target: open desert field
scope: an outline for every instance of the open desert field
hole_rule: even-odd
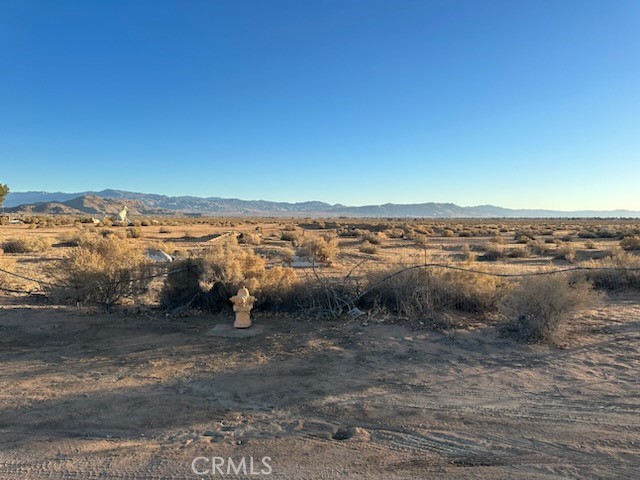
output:
[[[136,247],[161,249],[177,258],[196,256],[231,236],[237,237],[240,244],[255,251],[271,266],[279,265],[290,266],[292,261],[310,260],[308,253],[315,254],[317,264],[328,277],[346,274],[358,265],[357,270],[427,263],[452,263],[458,265],[473,265],[501,272],[520,272],[571,265],[585,261],[606,259],[624,250],[634,252],[640,251],[640,220],[586,219],[565,220],[523,219],[483,220],[447,219],[443,220],[323,219],[240,218],[134,217],[131,226],[124,227],[112,222],[94,224],[87,218],[56,216],[24,217],[26,223],[1,225],[0,230],[0,243],[17,238],[26,238],[36,241],[35,246],[9,256],[25,271],[37,275],[63,257],[83,236],[92,235],[107,237],[128,238]],[[301,247],[318,239],[322,245],[307,252]],[[5,253],[11,253],[5,245]]]
[[[639,0],[522,1],[262,0],[0,1],[0,312],[0,480],[191,480],[220,478],[310,480],[640,480],[640,94],[640,4]]]
[[[257,472],[266,456],[271,478],[303,479],[340,478],[494,478],[498,479],[635,478],[640,468],[640,297],[634,239],[640,231],[637,221],[573,220],[448,221],[143,218],[129,226],[80,224],[63,217],[47,217],[32,223],[0,225],[0,242],[5,246],[0,307],[0,478],[149,479],[217,478],[223,475],[211,467],[213,457],[236,463],[253,458]],[[173,269],[223,247],[224,258],[251,259],[243,268],[255,268],[258,257],[265,272],[284,271],[290,290],[279,305],[263,272],[242,280],[255,283],[255,295],[269,297],[269,303],[256,302],[251,330],[211,335],[211,328],[233,323],[231,304],[193,303],[186,308],[162,306],[165,275],[154,276],[142,293],[124,295],[107,310],[82,294],[70,303],[42,282],[65,280],[64,269],[79,266],[68,261],[97,239],[110,239],[128,247],[121,254],[160,249],[175,257],[175,262],[152,270]],[[487,273],[522,274],[600,265],[619,265],[608,276],[590,276],[589,301],[563,312],[562,335],[527,342],[505,331],[506,313],[477,299],[532,282],[535,277],[489,277],[491,281],[474,281]],[[448,300],[428,303],[413,290],[409,298],[384,296],[408,287],[389,278],[386,291],[372,288],[370,279],[426,263],[462,268],[459,278],[444,273],[409,281],[454,282],[465,291],[447,290]],[[371,287],[377,297],[361,296],[356,314],[322,301],[291,303],[291,296],[303,295],[291,285],[322,294],[358,294]],[[236,478],[267,476],[241,470]],[[11,253],[11,245],[27,245],[19,252]]]

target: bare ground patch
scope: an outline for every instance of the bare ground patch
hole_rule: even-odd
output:
[[[189,466],[195,456],[271,456],[274,478],[633,478],[640,467],[640,347],[640,303],[636,295],[620,295],[574,321],[567,349],[523,345],[501,337],[491,328],[440,333],[409,330],[401,326],[313,321],[282,317],[257,317],[257,323],[266,325],[263,336],[239,339],[209,337],[204,334],[218,322],[231,322],[231,318],[209,316],[168,319],[161,314],[121,315],[90,314],[83,310],[5,300],[0,312],[0,478],[54,478],[196,478]]]

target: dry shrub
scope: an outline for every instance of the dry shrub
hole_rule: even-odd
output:
[[[634,236],[632,237],[626,237],[621,240],[620,244],[621,248],[627,251],[640,251],[640,236]]]
[[[257,298],[256,307],[276,309],[286,307],[290,297],[290,293],[296,282],[295,272],[289,268],[277,267],[267,268],[265,260],[252,250],[240,247],[234,238],[208,248],[201,256],[173,263],[174,270],[182,270],[167,277],[162,293],[162,304],[169,309],[188,305],[214,312],[230,306],[229,298],[245,285]]]
[[[358,291],[358,280],[352,277],[348,278],[324,277],[321,272],[315,272],[315,276],[309,275],[295,286],[290,297],[288,304],[292,308],[305,311],[306,315],[322,318],[339,318],[349,313],[355,306]]]
[[[259,285],[258,279],[265,273],[266,261],[249,249],[244,249],[231,239],[206,250],[202,257],[201,267],[203,271],[203,277],[199,280],[205,289],[210,289],[217,283],[231,286],[231,291],[244,286],[254,292]]]
[[[142,237],[143,233],[142,234],[142,229],[136,226],[137,227],[131,227],[127,228],[126,233],[126,237],[128,238],[132,238],[136,239]]]
[[[427,246],[429,242],[429,237],[425,235],[419,234],[413,234],[411,238],[416,244],[418,247],[422,247],[423,248]]]
[[[239,234],[238,239],[237,238],[239,244],[254,245],[262,245],[262,237],[257,233],[244,232]]]
[[[28,236],[16,237],[5,240],[0,246],[5,253],[28,253],[43,252],[51,248],[52,242],[50,238],[35,236]]]
[[[281,240],[291,242],[294,246],[298,246],[299,244],[299,236],[297,232],[295,231],[289,230],[285,230],[281,232]]]
[[[303,243],[298,252],[299,256],[309,259],[311,261],[317,261],[329,264],[333,262],[338,251],[338,247],[336,239],[328,236],[323,236],[321,237],[313,237],[308,239]]]
[[[61,268],[57,269],[56,287],[52,287],[51,293],[54,298],[98,305],[106,311],[125,298],[143,294],[150,284],[150,265],[141,249],[136,248],[125,240],[112,236],[104,237],[84,238],[78,247],[72,250],[66,258],[61,261]]]
[[[99,233],[104,237],[106,238],[111,237],[121,239],[126,239],[127,235],[125,231],[121,230],[120,230],[101,229]]]
[[[181,260],[177,260],[172,263],[172,273],[168,274],[165,280],[161,294],[161,304],[165,307],[171,309],[190,305],[204,292],[200,285],[200,279],[202,276],[201,259],[189,257]]]
[[[504,244],[505,242],[505,240],[503,236],[499,235],[495,235],[491,237],[489,241],[490,242],[498,244]]]
[[[506,297],[500,306],[501,311],[508,320],[504,328],[505,332],[518,340],[529,342],[541,342],[555,344],[562,340],[569,315],[577,309],[587,304],[593,294],[591,285],[583,280],[571,284],[566,276],[556,275],[550,275],[541,277],[531,277],[521,281],[517,289],[510,295]]]
[[[531,240],[527,245],[531,251],[537,255],[548,255],[551,249],[547,243],[541,240]]]
[[[570,263],[574,263],[576,259],[576,248],[574,244],[568,243],[563,243],[558,246],[555,252],[554,259],[564,260]]]
[[[85,233],[81,231],[77,232],[68,232],[58,237],[58,242],[53,246],[58,247],[77,247],[80,243],[85,235]]]
[[[437,268],[429,269],[416,268],[395,274],[394,271],[374,272],[369,275],[368,282],[370,286],[363,300],[368,306],[377,305],[393,313],[407,317],[417,317],[430,316],[439,311],[452,310],[471,313],[486,313],[494,308],[507,289],[507,284],[497,277],[486,275]]]
[[[336,234],[340,237],[352,238],[357,236],[356,230],[348,227],[343,227],[336,229]]]
[[[368,230],[356,229],[355,232],[356,236],[362,240],[363,242],[367,242],[374,245],[379,245],[382,241],[380,237],[377,233]]]
[[[503,245],[498,243],[491,242],[487,242],[480,247],[485,252],[482,256],[478,257],[478,260],[483,261],[496,261],[505,258],[505,250]]]
[[[616,232],[611,230],[605,229],[600,229],[602,230],[598,230],[597,235],[600,238],[615,238],[619,236],[620,235]]]
[[[516,247],[511,250],[507,255],[511,258],[526,258],[530,257],[531,253],[529,249],[526,247]]]
[[[477,257],[476,253],[472,251],[471,247],[467,244],[464,244],[461,251],[462,253],[462,259],[466,262],[470,264],[476,261]]]
[[[517,243],[525,244],[531,241],[535,240],[535,238],[533,234],[521,231],[516,231],[514,235],[514,241]]]
[[[399,228],[393,228],[389,229],[385,232],[388,238],[395,239],[400,239],[404,237],[404,230],[403,230]]]
[[[145,243],[145,251],[153,250],[157,250],[162,251],[170,255],[175,256],[189,256],[186,254],[186,250],[180,248],[173,243],[169,241],[154,241]]]
[[[640,289],[640,257],[626,252],[614,250],[611,255],[598,261],[594,260],[585,263],[584,266],[591,269],[596,269],[578,273],[575,275],[585,278],[593,284],[596,289],[612,291],[626,289]]]
[[[372,244],[367,241],[364,242],[364,243],[359,246],[359,251],[363,253],[370,254],[377,254],[378,252],[378,248],[376,245]]]

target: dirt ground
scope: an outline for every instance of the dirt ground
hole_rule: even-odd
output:
[[[640,296],[636,294],[619,294],[575,318],[567,349],[525,345],[501,338],[492,327],[439,333],[368,321],[334,322],[262,316],[255,319],[266,331],[250,338],[222,338],[205,335],[215,325],[232,321],[229,317],[199,316],[171,319],[158,312],[104,315],[74,308],[50,306],[40,299],[2,297],[0,305],[0,479],[197,479],[190,466],[195,457],[271,458],[272,478],[301,479],[355,478],[442,479],[487,478],[497,479],[638,478],[640,463]]]

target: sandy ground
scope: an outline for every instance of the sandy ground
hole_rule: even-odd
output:
[[[194,457],[271,458],[272,478],[301,479],[357,478],[464,479],[638,478],[640,471],[640,296],[626,293],[582,314],[575,322],[567,349],[524,345],[499,337],[493,328],[447,332],[413,331],[398,325],[326,322],[276,317],[258,317],[255,322],[265,327],[264,335],[237,339],[206,336],[210,328],[230,318],[205,316],[171,319],[152,312],[135,316],[92,314],[76,309],[49,306],[37,300],[2,298],[0,308],[0,479],[130,479],[199,478],[190,469]]]

